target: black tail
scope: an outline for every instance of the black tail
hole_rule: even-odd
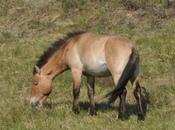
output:
[[[124,88],[125,90],[125,87],[127,83],[133,74],[136,68],[136,65],[139,61],[139,55],[136,49],[132,49],[132,53],[131,54],[128,62],[120,78],[116,87],[111,91],[105,95],[105,97],[109,97],[108,104],[109,104],[113,103],[122,91]]]

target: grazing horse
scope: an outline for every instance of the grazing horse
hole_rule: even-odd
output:
[[[93,33],[87,32],[75,32],[73,33],[69,33],[66,37],[55,42],[41,57],[35,66],[33,72],[33,85],[30,102],[32,106],[39,107],[44,103],[51,92],[53,87],[52,82],[55,77],[66,70],[70,70],[72,74],[73,82],[73,105],[72,109],[75,113],[79,113],[79,106],[78,100],[80,91],[81,81],[81,76],[83,75],[87,77],[87,81],[88,95],[90,102],[90,115],[96,115],[94,96],[95,91],[94,89],[95,77],[99,77],[112,76],[115,87],[115,89],[108,93],[106,96],[110,96],[108,103],[110,104],[114,102],[119,95],[120,100],[119,107],[119,113],[118,117],[121,118],[123,117],[126,111],[126,105],[125,100],[127,92],[125,86],[129,80],[135,88],[134,95],[137,101],[138,107],[138,120],[144,120],[145,115],[144,108],[143,97],[141,93],[141,88],[137,77],[139,73],[138,69],[139,65],[139,55],[132,42],[125,38],[117,36],[99,35]]]

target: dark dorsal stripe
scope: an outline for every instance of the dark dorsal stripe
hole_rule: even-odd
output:
[[[52,44],[43,54],[43,56],[42,54],[40,58],[37,62],[36,64],[39,68],[43,68],[41,67],[44,66],[52,55],[64,45],[66,44],[68,39],[72,38],[81,34],[86,33],[82,31],[78,31],[80,32],[71,32],[67,34],[64,38],[59,39]],[[34,75],[36,72],[35,68],[34,66],[33,73]]]

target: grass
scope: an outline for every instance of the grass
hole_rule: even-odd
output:
[[[79,130],[83,129],[94,130],[111,130],[116,129],[133,130],[137,129],[148,130],[174,130],[175,116],[175,79],[175,39],[174,35],[175,25],[174,23],[175,17],[171,15],[171,9],[155,8],[160,9],[166,12],[166,18],[160,16],[156,11],[152,11],[151,7],[146,9],[139,9],[135,11],[128,11],[119,1],[113,0],[109,2],[99,0],[95,1],[75,0],[71,2],[67,0],[63,1],[55,1],[57,0],[45,1],[39,0],[40,4],[34,1],[12,0],[6,1],[1,1],[0,16],[0,96],[0,129],[15,129],[19,130],[32,129],[41,130],[53,129],[68,130],[72,129]],[[135,41],[141,57],[140,70],[140,81],[146,88],[150,94],[150,104],[145,122],[138,122],[136,114],[137,110],[135,105],[136,103],[132,94],[132,89],[129,83],[128,86],[127,105],[130,118],[124,121],[117,120],[117,110],[114,108],[105,108],[103,103],[106,99],[99,99],[110,90],[112,86],[111,79],[107,78],[98,79],[96,85],[96,98],[98,106],[98,114],[95,118],[88,115],[89,105],[85,80],[83,79],[80,97],[81,114],[76,115],[71,111],[72,103],[72,87],[70,71],[57,77],[54,83],[55,88],[50,96],[49,101],[52,105],[39,111],[34,110],[30,107],[28,99],[30,95],[31,87],[32,72],[33,66],[46,48],[59,37],[63,37],[66,33],[75,30],[83,30],[95,32],[101,34],[112,34],[125,36]],[[118,100],[115,105],[118,106]]]

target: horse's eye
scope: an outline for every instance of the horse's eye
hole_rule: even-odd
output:
[[[46,74],[48,75],[52,74],[52,71],[51,71]]]
[[[34,85],[38,85],[38,82],[33,82]]]

